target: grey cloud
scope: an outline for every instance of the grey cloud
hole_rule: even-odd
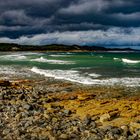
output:
[[[83,0],[79,1],[76,5],[75,3],[72,4],[68,7],[60,9],[59,12],[63,14],[73,14],[71,13],[76,14],[85,14],[91,12],[99,12],[106,8],[107,7],[109,3],[106,1],[103,2],[103,0],[97,0],[99,1],[95,0]]]
[[[85,33],[87,33],[91,35],[91,31],[96,34],[100,31],[104,36],[104,38],[109,37],[109,35],[105,33],[111,30],[109,29],[119,28],[119,32],[125,28],[127,34],[131,32],[130,29],[133,28],[139,29],[140,25],[140,18],[139,20],[140,12],[140,5],[139,0],[81,0],[23,0],[1,0],[0,5],[0,36],[1,38],[5,37],[10,38],[16,38],[19,40],[20,37],[26,36],[27,38],[30,36],[35,36],[39,34],[48,35],[55,34],[58,32],[60,36],[65,33],[65,34],[70,33],[75,33],[79,36],[78,32]],[[48,41],[54,43],[59,39],[56,37]],[[44,41],[41,39],[42,42],[46,42]],[[74,41],[73,39],[70,41]],[[118,38],[118,42],[120,42],[119,40]],[[106,43],[106,41],[103,42]],[[63,41],[66,42],[68,41]]]
[[[129,20],[127,21],[131,20],[135,20],[135,21],[139,20],[140,22],[140,17],[139,19],[140,15],[140,12],[136,12],[136,13],[125,14],[121,13],[113,14],[113,16],[121,20]]]
[[[0,42],[4,42],[15,43],[24,44],[41,45],[54,43],[61,44],[70,44],[89,45],[93,45],[91,44],[98,45],[104,45],[108,46],[113,45],[128,45],[132,46],[135,45],[140,45],[140,35],[139,37],[140,32],[140,28],[132,28],[128,29],[120,28],[111,28],[105,31],[100,30],[92,31],[94,30],[84,31],[75,31],[69,32],[71,31],[61,32],[56,32],[44,34],[41,34],[35,35],[31,37],[23,36],[19,38],[15,39],[5,38],[0,38]],[[129,33],[125,31],[129,30]]]

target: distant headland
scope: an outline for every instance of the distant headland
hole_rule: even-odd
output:
[[[0,43],[0,51],[51,51],[55,52],[59,51],[74,52],[85,52],[89,51],[94,52],[94,51],[98,52],[103,51],[103,52],[110,51],[114,52],[117,51],[129,51],[131,52],[136,51],[140,51],[140,50],[137,50],[129,48],[110,48],[99,46],[87,46],[71,45],[56,44],[46,45],[22,45],[11,43]]]

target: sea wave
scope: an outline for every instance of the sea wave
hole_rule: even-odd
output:
[[[98,57],[103,58],[103,56],[101,55]]]
[[[140,63],[140,60],[132,60],[123,58],[122,60],[124,63],[135,64]]]
[[[24,60],[28,58],[24,55],[18,54],[13,54],[11,55],[4,55],[0,56],[0,60],[5,60],[16,61],[14,60],[18,61],[21,60],[19,61]]]
[[[78,71],[72,70],[48,70],[38,69],[37,67],[33,67],[31,70],[31,71],[44,76],[47,77],[51,77],[55,79],[61,79],[73,82],[84,84],[92,84],[92,79],[89,77],[87,77],[80,75]]]
[[[45,63],[56,64],[67,64],[67,65],[71,64],[75,64],[76,63],[72,61],[68,61],[56,60],[49,60],[43,57],[39,57],[41,58],[38,58],[30,60],[31,61],[40,62],[44,63],[47,62]]]
[[[50,55],[48,56],[55,57],[69,57],[71,55],[63,55],[57,54],[55,55]]]
[[[120,60],[121,59],[115,57],[112,59],[116,60]]]
[[[139,87],[140,85],[140,78],[131,78],[127,77],[121,78],[117,78],[101,79],[97,79],[97,77],[92,78],[88,76],[85,76],[79,73],[79,71],[69,70],[46,70],[40,69],[36,67],[33,67],[31,70],[32,72],[42,75],[46,77],[51,77],[55,79],[65,80],[77,83],[88,85],[108,85],[106,86],[120,85],[128,87]]]
[[[92,73],[91,74],[87,74],[91,77],[97,78],[101,76],[100,74]]]
[[[0,74],[13,75],[17,74],[16,73],[16,70],[13,68],[9,66],[5,67],[6,66],[1,66],[0,69]]]
[[[5,77],[10,78],[14,78],[21,77],[19,78],[24,77],[30,77],[31,75],[30,76],[31,73],[28,68],[23,68],[21,69],[20,67],[12,66],[5,66],[1,65],[0,70],[0,76],[1,78]]]

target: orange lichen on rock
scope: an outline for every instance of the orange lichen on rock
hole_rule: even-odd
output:
[[[122,123],[126,124],[130,123],[130,122],[138,119],[140,115],[140,109],[139,100],[133,99],[134,98],[120,99],[114,99],[116,98],[108,99],[96,99],[95,96],[97,95],[93,94],[85,93],[81,93],[77,92],[79,93],[66,94],[62,96],[63,95],[59,95],[55,94],[51,95],[51,98],[60,99],[55,101],[56,102],[47,103],[47,105],[50,104],[62,106],[64,106],[64,108],[73,111],[75,111],[75,114],[72,116],[77,116],[81,118],[82,119],[88,114],[92,116],[98,116],[99,118],[105,116],[107,116],[100,120],[102,120],[102,121],[106,120],[105,123],[113,124],[118,126],[121,125],[122,125]]]

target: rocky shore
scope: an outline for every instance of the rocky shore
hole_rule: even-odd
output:
[[[35,82],[30,80],[14,81],[5,81],[1,80],[0,83],[0,140],[140,140],[140,102],[139,98],[140,90],[138,89],[134,89],[130,90],[119,87],[106,88],[92,87],[84,87],[79,85],[75,85],[71,83],[63,82],[65,83],[56,82],[44,83],[40,81]]]

